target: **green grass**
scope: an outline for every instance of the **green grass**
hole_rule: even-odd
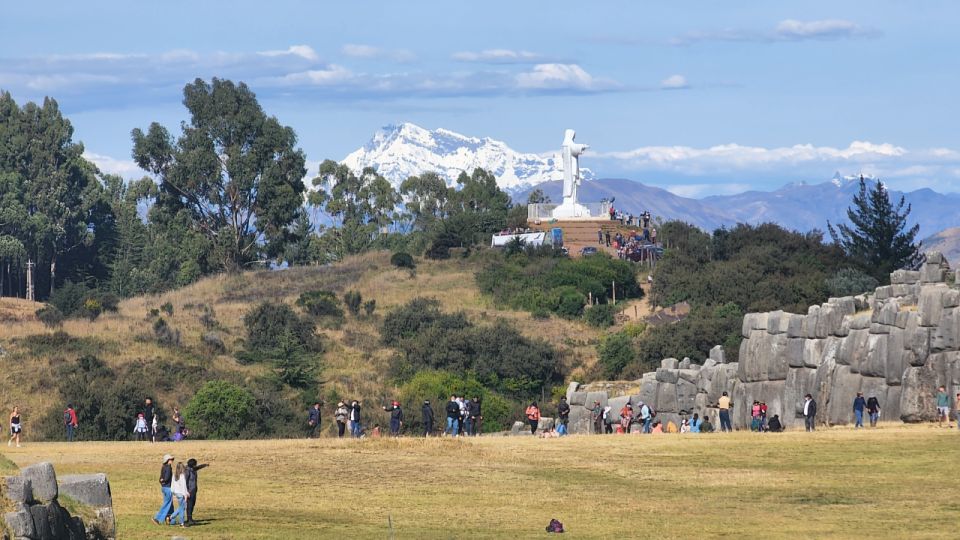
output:
[[[389,538],[388,520],[397,538],[541,538],[551,517],[560,519],[572,538],[953,538],[960,518],[954,465],[960,458],[960,434],[954,429],[897,426],[868,431],[837,429],[815,433],[574,437],[555,439],[488,437],[471,440],[442,439],[192,442],[169,444],[106,443],[29,443],[7,454],[18,466],[49,459],[60,473],[107,472],[111,482],[121,539],[145,539],[173,535],[149,522],[160,501],[156,480],[162,454],[169,451],[182,460],[193,457],[212,465],[201,472],[197,516],[205,524],[185,531],[191,539]]]

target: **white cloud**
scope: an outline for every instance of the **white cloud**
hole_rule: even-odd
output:
[[[705,42],[751,42],[770,43],[815,40],[833,40],[877,37],[882,34],[879,30],[862,26],[849,20],[833,19],[806,21],[787,19],[779,22],[772,30],[758,30],[730,28],[706,31],[694,31],[669,39],[667,44],[681,46]]]
[[[341,49],[342,54],[351,58],[366,59],[371,59],[384,58],[400,62],[408,62],[415,59],[415,54],[409,50],[403,49],[390,50],[363,44],[346,44]]]
[[[451,57],[455,60],[463,62],[472,62],[494,64],[507,64],[542,63],[545,59],[542,55],[524,50],[496,49],[488,49],[477,52],[473,52],[467,51],[454,53]]]
[[[95,153],[88,151],[84,151],[83,157],[97,166],[101,173],[118,175],[126,179],[139,178],[145,174],[134,161],[117,159],[112,157]]]
[[[689,87],[688,81],[684,76],[677,74],[669,76],[660,83],[661,88],[666,89],[684,89]]]
[[[307,45],[294,45],[285,50],[278,50],[262,51],[257,54],[264,56],[273,57],[289,55],[296,56],[312,61],[319,61],[319,56],[313,48]]]
[[[533,67],[532,71],[516,74],[516,83],[520,89],[592,90],[611,87],[612,82],[597,80],[577,64],[563,64],[552,63],[548,64],[538,64]]]
[[[751,189],[752,185],[741,183],[696,183],[694,184],[678,184],[663,186],[666,190],[676,195],[689,198],[699,198],[709,195],[729,195],[742,193]]]
[[[272,82],[283,86],[296,85],[327,86],[349,82],[355,79],[355,75],[348,69],[342,66],[336,65],[331,65],[322,69],[311,70],[300,72],[292,73],[270,79],[264,79],[264,82]]]

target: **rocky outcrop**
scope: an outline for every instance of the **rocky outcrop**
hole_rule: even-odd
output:
[[[3,533],[4,540],[106,540],[117,537],[109,484],[104,474],[67,476],[60,479],[59,486],[54,468],[51,463],[41,463],[23,468],[20,475],[7,477],[2,485],[4,499],[15,508],[4,515],[5,529]],[[78,515],[72,515],[61,503],[73,509]]]
[[[919,271],[898,270],[891,274],[891,284],[877,288],[873,294],[829,299],[826,303],[810,307],[805,315],[778,311],[744,315],[738,363],[726,363],[722,348],[716,346],[702,366],[687,360],[663,359],[661,367],[635,381],[598,382],[582,385],[571,383],[566,392],[571,409],[569,433],[591,433],[591,409],[595,401],[611,406],[615,422],[624,403],[652,405],[664,423],[695,412],[716,419],[716,404],[722,392],[728,392],[733,401],[732,421],[736,429],[750,425],[750,408],[754,400],[767,403],[769,416],[779,414],[785,427],[803,426],[802,409],[804,395],[810,393],[818,403],[818,422],[832,425],[853,423],[852,404],[857,392],[879,399],[883,418],[914,422],[936,419],[933,395],[942,384],[952,396],[960,391],[960,290],[945,258],[931,251]]]

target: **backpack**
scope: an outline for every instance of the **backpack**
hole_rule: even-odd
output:
[[[551,533],[564,533],[563,524],[556,519],[551,519],[550,523],[546,528],[546,532]]]
[[[657,413],[653,407],[648,405],[649,412],[650,416],[650,418],[652,418],[656,417]]]

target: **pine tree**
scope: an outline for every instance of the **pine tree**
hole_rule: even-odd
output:
[[[866,182],[861,175],[858,194],[853,197],[853,206],[848,208],[847,215],[852,225],[840,224],[835,228],[828,221],[828,228],[832,238],[850,257],[862,265],[867,272],[881,282],[886,283],[892,271],[901,268],[915,268],[922,262],[921,245],[915,242],[919,224],[907,229],[907,221],[911,208],[902,195],[896,206],[891,202],[889,192],[879,180],[874,187],[868,190]]]

